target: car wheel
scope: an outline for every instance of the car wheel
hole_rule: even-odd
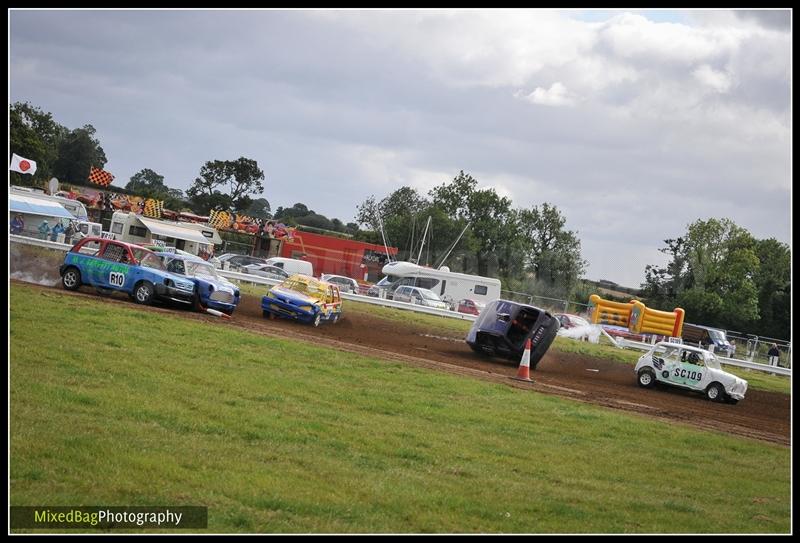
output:
[[[199,293],[196,292],[193,299],[192,306],[195,311],[200,312],[205,312],[205,308],[202,304],[199,294]]]
[[[81,275],[78,269],[73,267],[67,269],[62,277],[62,284],[65,289],[74,291],[78,289],[81,285]]]
[[[706,390],[706,394],[707,398],[711,401],[719,402],[724,400],[725,393],[721,385],[717,383],[712,383]]]
[[[642,368],[638,373],[638,384],[642,387],[646,388],[650,388],[654,386],[656,382],[656,377],[652,370],[648,368]]]
[[[316,327],[318,327],[321,322],[322,315],[320,314],[322,313],[317,313],[314,319],[313,324]]]
[[[153,301],[154,295],[154,288],[152,284],[146,281],[137,284],[134,290],[134,301],[139,304],[146,305],[151,305]]]

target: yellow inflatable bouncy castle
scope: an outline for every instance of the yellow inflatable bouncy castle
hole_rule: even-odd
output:
[[[625,303],[605,300],[594,294],[589,297],[589,319],[594,324],[604,324],[627,327],[631,333],[642,334],[654,334],[675,337],[681,337],[685,313],[683,309],[677,307],[672,313],[648,308],[642,302],[635,300]]]

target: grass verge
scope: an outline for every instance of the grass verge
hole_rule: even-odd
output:
[[[251,334],[211,322],[204,322],[13,284],[11,288],[10,361],[11,505],[208,505],[210,532],[441,533],[788,533],[790,514],[790,449],[668,424],[532,392]]]

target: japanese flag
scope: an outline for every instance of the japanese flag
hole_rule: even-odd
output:
[[[11,163],[9,167],[10,170],[25,174],[34,174],[37,167],[36,162],[19,156],[13,153]]]

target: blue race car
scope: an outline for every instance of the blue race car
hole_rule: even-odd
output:
[[[504,300],[495,300],[488,303],[474,323],[465,340],[473,350],[479,353],[507,358],[518,362],[524,351],[527,338],[531,338],[530,370],[534,369],[552,343],[560,327],[559,319],[545,310],[530,305]]]
[[[191,255],[185,255],[168,252],[157,252],[156,254],[161,260],[167,271],[181,276],[192,281],[196,285],[193,303],[195,309],[202,312],[207,308],[215,309],[229,315],[233,313],[240,301],[240,291],[237,286],[218,274],[216,270],[212,264],[198,257]]]
[[[106,294],[116,291],[125,292],[139,304],[150,305],[155,299],[168,300],[191,304],[194,298],[195,286],[193,282],[177,275],[167,272],[159,258],[151,251],[139,246],[119,241],[93,237],[88,237],[81,240],[66,254],[64,262],[59,268],[63,287],[68,290],[76,290],[82,285],[91,285]]]

